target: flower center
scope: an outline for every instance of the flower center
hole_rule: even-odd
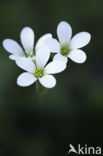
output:
[[[37,67],[34,73],[34,74],[36,78],[40,78],[44,76],[45,72],[44,74],[44,68],[41,68]]]
[[[28,57],[34,57],[34,55],[33,51],[25,51],[25,53],[26,53]]]
[[[69,47],[69,44],[64,44],[66,45],[61,45],[60,53],[64,56],[67,56],[72,49]]]

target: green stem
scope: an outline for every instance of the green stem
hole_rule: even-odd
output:
[[[46,95],[47,95],[48,89],[47,88],[43,88],[43,87],[39,85],[38,80],[36,83],[36,92],[38,97],[38,101],[40,104],[40,105],[44,103]]]
[[[38,95],[39,91],[39,84],[37,80],[36,82],[36,92]]]

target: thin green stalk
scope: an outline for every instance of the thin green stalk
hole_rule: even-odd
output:
[[[37,80],[36,85],[36,91],[38,99],[39,104],[42,105],[45,101],[46,96],[48,91],[48,89],[41,86],[40,85]]]

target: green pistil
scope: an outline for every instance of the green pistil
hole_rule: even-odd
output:
[[[64,44],[66,45],[61,45],[60,53],[64,56],[67,56],[72,49],[69,47],[69,44]]]
[[[44,74],[44,68],[41,68],[37,67],[34,73],[34,74],[36,78],[40,78],[44,76],[45,72]]]

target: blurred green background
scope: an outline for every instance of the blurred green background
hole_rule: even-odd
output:
[[[93,146],[101,146],[103,143],[103,49],[103,9],[103,0],[54,0],[50,1],[36,0],[2,0],[0,3],[0,75],[0,156],[9,156],[7,155],[15,156],[58,156],[68,155],[69,143],[76,145],[80,143],[83,145],[86,144]],[[9,54],[2,48],[2,41],[6,38],[12,38],[20,43],[20,37],[19,35],[22,28],[29,25],[35,32],[36,40],[43,34],[50,32],[56,37],[56,28],[58,23],[63,20],[64,20],[70,23],[73,29],[73,35],[81,31],[87,31],[91,33],[92,39],[89,45],[83,48],[87,55],[87,61],[83,64],[77,64],[69,60],[67,69],[63,73],[56,75],[57,83],[56,87],[49,90],[41,105],[38,101],[38,98],[35,92],[35,84],[29,87],[25,88],[18,87],[16,84],[16,77],[23,71],[17,67],[14,62],[8,59]]]

